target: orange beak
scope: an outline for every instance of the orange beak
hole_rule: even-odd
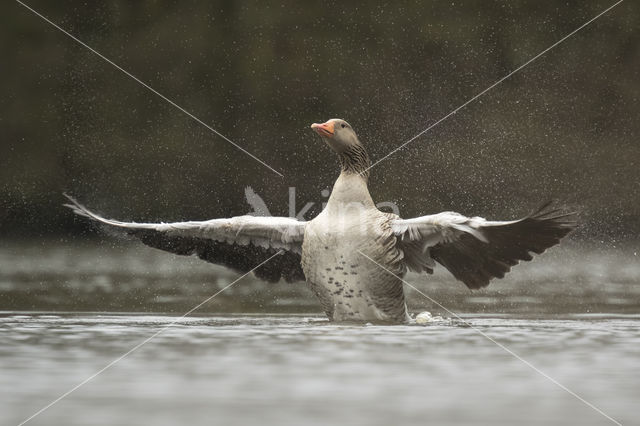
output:
[[[326,122],[321,124],[317,123],[313,123],[311,126],[312,129],[321,136],[324,137],[328,138],[332,138],[334,134],[334,122],[332,121],[328,121]]]

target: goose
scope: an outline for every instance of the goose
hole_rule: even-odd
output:
[[[69,196],[67,208],[100,224],[138,238],[143,244],[179,255],[195,255],[203,260],[243,272],[253,271],[257,278],[270,282],[282,280],[289,282],[305,281],[318,299],[329,320],[389,323],[405,323],[410,321],[403,289],[403,278],[408,271],[431,274],[438,263],[471,290],[487,287],[492,279],[501,278],[520,261],[528,261],[556,244],[576,227],[575,213],[567,213],[547,203],[521,219],[509,221],[489,221],[479,217],[469,217],[453,212],[446,212],[406,219],[377,209],[368,189],[371,162],[366,150],[349,123],[341,119],[331,119],[323,123],[315,123],[310,126],[338,156],[341,170],[323,210],[311,221],[303,221],[288,217],[242,216],[209,220],[168,223],[137,223],[107,219],[91,211]]]

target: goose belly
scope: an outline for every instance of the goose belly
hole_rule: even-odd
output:
[[[314,229],[313,225],[306,230],[303,245],[302,266],[309,285],[320,301],[330,319],[338,321],[405,322],[408,318],[401,280],[374,263],[364,255],[376,259],[385,258],[381,254],[384,250],[377,236],[380,232],[376,229],[354,232],[342,231],[334,233],[320,223]],[[401,276],[402,270],[397,270],[393,273]]]

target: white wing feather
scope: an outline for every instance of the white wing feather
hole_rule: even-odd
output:
[[[304,233],[305,223],[292,218],[282,217],[242,216],[204,221],[192,221],[168,223],[148,223],[126,222],[105,218],[92,212],[71,197],[65,195],[72,203],[64,205],[73,210],[76,214],[90,218],[105,225],[132,230],[152,230],[172,236],[204,238],[226,243],[242,245],[252,244],[260,247],[269,248],[284,249],[299,253]]]

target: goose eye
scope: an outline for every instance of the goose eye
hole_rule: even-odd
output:
[[[343,123],[341,126],[343,128],[347,127],[345,126],[347,125]]]

